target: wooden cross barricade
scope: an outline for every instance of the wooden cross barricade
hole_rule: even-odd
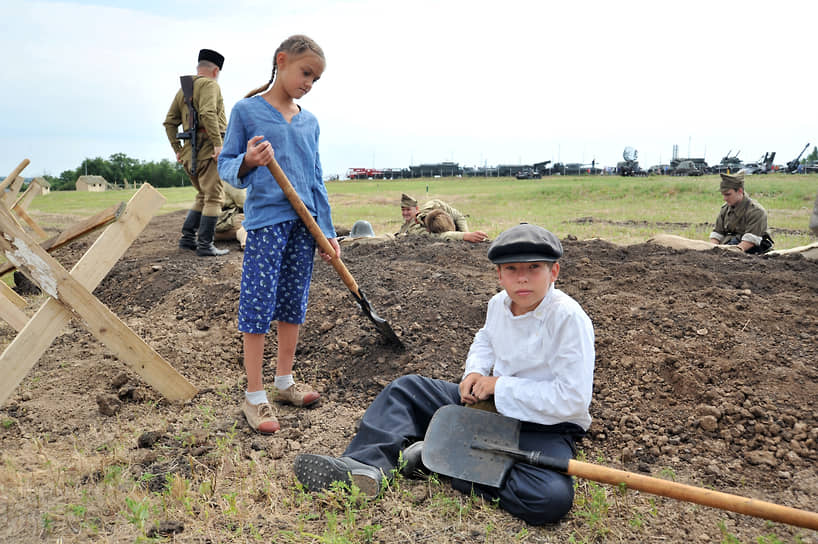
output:
[[[10,209],[26,222],[38,236],[41,240],[47,238],[47,233],[28,215],[27,210],[32,200],[44,190],[38,178],[33,178],[28,187],[24,193]]]
[[[81,320],[90,332],[150,385],[171,401],[191,399],[198,390],[139,337],[106,306],[93,296],[92,292],[133,242],[164,202],[164,197],[149,184],[144,184],[131,199],[117,220],[108,226],[69,273],[42,247],[23,230],[4,204],[0,202],[0,248],[11,263],[38,285],[49,297],[30,320],[15,303],[0,305],[0,313],[14,306],[17,311],[12,317],[19,324],[24,320],[18,334],[0,356],[0,405],[2,405],[71,319],[75,317]],[[9,321],[9,314],[3,314],[4,318]]]

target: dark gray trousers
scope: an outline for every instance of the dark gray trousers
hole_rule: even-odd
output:
[[[461,403],[457,384],[415,375],[408,375],[396,379],[379,394],[364,414],[357,434],[343,454],[361,462],[381,468],[387,476],[396,467],[400,451],[410,443],[423,439],[428,425],[436,410],[445,405]],[[571,477],[554,471],[518,462],[512,468],[502,488],[495,488],[455,479],[451,483],[453,488],[468,494],[472,492],[488,500],[497,499],[501,508],[533,525],[556,522],[570,510],[573,500],[573,482]],[[575,452],[575,439],[584,433],[579,426],[568,423],[550,426],[522,422],[519,449],[539,451],[548,456],[565,459],[572,458]]]

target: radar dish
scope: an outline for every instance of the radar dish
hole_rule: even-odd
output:
[[[623,153],[623,157],[625,161],[635,161],[637,158],[637,150],[636,150],[632,147],[629,146],[624,149]]]

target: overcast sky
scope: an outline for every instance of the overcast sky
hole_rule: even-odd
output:
[[[311,1],[211,0],[69,1],[0,1],[2,68],[0,177],[6,176],[24,157],[32,160],[24,175],[58,174],[77,167],[85,157],[106,157],[119,152],[148,162],[174,158],[161,125],[182,74],[193,73],[199,48],[213,48],[227,57],[220,81],[227,111],[246,93],[269,79],[273,50],[289,35],[303,32],[316,40],[328,56],[323,77],[300,103],[316,115],[321,125],[321,153],[325,174],[344,174],[349,167],[401,168],[414,164],[453,161],[465,166],[532,163],[545,160],[615,165],[627,145],[636,149],[641,166],[670,162],[674,143],[682,156],[704,157],[712,165],[730,150],[746,161],[756,160],[767,151],[777,151],[776,164],[792,160],[806,144],[817,145],[815,39],[818,3],[799,1],[542,1]]]

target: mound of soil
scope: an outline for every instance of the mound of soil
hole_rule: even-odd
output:
[[[599,240],[580,241],[568,236],[558,286],[581,304],[595,325],[597,354],[591,431],[580,445],[587,458],[638,473],[672,473],[677,480],[808,510],[818,506],[818,342],[818,264],[797,257],[763,258],[721,251],[681,251],[650,244],[621,247]],[[199,258],[176,247],[184,211],[155,218],[96,290],[94,294],[202,392],[188,406],[205,406],[217,429],[237,424],[247,445],[264,447],[286,465],[302,450],[340,455],[355,430],[355,421],[382,387],[398,376],[411,373],[458,381],[471,340],[483,323],[487,301],[498,289],[495,272],[486,258],[487,245],[411,238],[344,248],[343,259],[378,314],[389,322],[407,347],[402,353],[389,346],[364,316],[333,269],[317,258],[307,316],[297,351],[296,376],[323,391],[322,403],[312,410],[280,407],[281,432],[267,439],[248,432],[238,410],[244,388],[241,335],[235,330],[242,256],[237,243],[219,243],[232,251],[220,258]],[[52,441],[71,435],[91,444],[106,437],[99,431],[127,418],[136,433],[161,430],[155,440],[170,440],[167,430],[180,425],[182,407],[165,402],[75,321],[27,375],[0,415],[17,423],[0,430],[0,449],[6,453],[29,451],[31,441],[46,432]],[[648,540],[691,541],[714,534],[717,521],[727,519],[731,533],[762,531],[764,521],[707,508],[689,508],[668,500],[659,519],[652,520]],[[87,238],[54,253],[66,268],[80,258],[93,240]],[[270,361],[275,357],[275,334],[270,334],[266,351]],[[2,340],[11,341],[15,332],[2,323]],[[273,364],[265,367],[265,382],[272,388]],[[42,297],[31,299],[32,310],[42,304]],[[800,531],[806,542],[816,533]],[[160,474],[163,467],[153,464],[149,469]]]

